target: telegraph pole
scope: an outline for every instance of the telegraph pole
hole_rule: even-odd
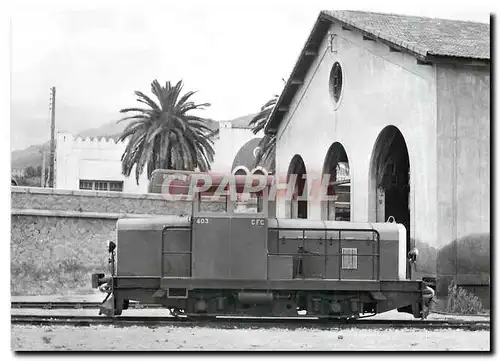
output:
[[[56,88],[52,86],[51,91],[50,113],[51,115],[51,134],[50,147],[49,170],[49,187],[52,188],[54,187],[55,170],[54,165],[55,167],[55,106]]]
[[[41,152],[42,158],[41,176],[41,187],[45,187],[45,167],[46,161],[45,150],[42,148]]]

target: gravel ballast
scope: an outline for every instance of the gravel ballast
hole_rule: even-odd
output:
[[[197,327],[167,327],[151,328],[139,326],[122,328],[111,326],[73,327],[65,326],[28,326],[14,325],[12,329],[12,350],[17,351],[105,351],[109,350],[120,351],[140,350],[144,351],[193,350],[215,351],[220,350],[275,350],[366,351],[371,350],[382,351],[463,350],[490,351],[490,331],[439,330],[435,331],[405,329],[397,330],[358,329],[328,330],[301,329],[291,330],[277,328],[271,329],[236,329],[232,330]]]

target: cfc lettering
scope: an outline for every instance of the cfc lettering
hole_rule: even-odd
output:
[[[265,221],[263,220],[265,219],[252,219],[251,221],[251,225],[254,226],[264,226]]]

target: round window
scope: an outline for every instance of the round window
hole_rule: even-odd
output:
[[[253,155],[256,159],[259,154],[261,150],[260,147],[256,147],[253,151]]]
[[[342,90],[343,80],[342,68],[338,62],[336,62],[333,66],[333,67],[330,74],[330,86],[331,92],[335,102],[338,103],[341,97]]]

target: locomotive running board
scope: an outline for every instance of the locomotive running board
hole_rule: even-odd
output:
[[[376,291],[371,291],[370,293],[373,298],[374,299],[378,301],[383,301],[388,299],[380,292]]]
[[[155,298],[161,298],[165,296],[166,292],[166,290],[161,288],[159,289],[154,293],[152,297]]]
[[[151,289],[167,291],[168,288],[183,288],[188,290],[199,289],[259,289],[288,290],[292,289],[299,290],[332,290],[347,291],[384,292],[421,292],[421,281],[411,281],[407,280],[401,281],[349,280],[307,279],[279,280],[261,280],[205,279],[158,277],[115,277],[112,278],[113,289]]]

